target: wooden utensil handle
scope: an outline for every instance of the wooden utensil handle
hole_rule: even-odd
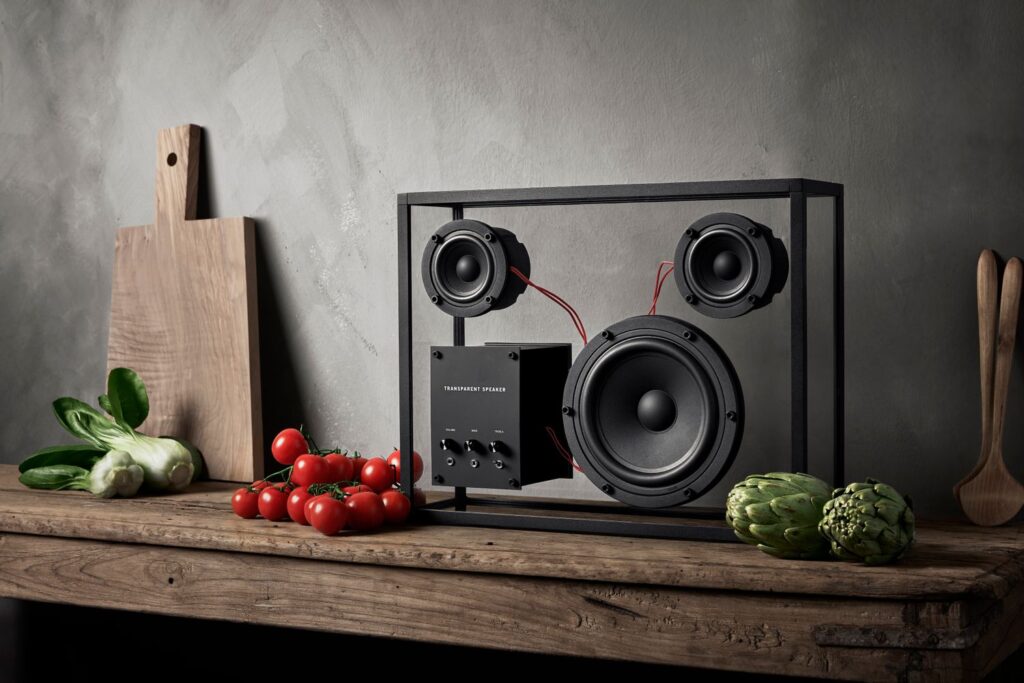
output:
[[[1003,276],[998,331],[994,380],[993,405],[993,437],[992,453],[1001,453],[1006,409],[1006,400],[1009,384],[1016,336],[1022,280],[1022,264],[1019,258],[1014,257],[1008,262]]]
[[[157,147],[156,198],[156,225],[166,225],[184,220],[194,220],[196,216],[200,143],[201,128],[193,124],[159,130]]]
[[[998,270],[995,254],[986,248],[979,257],[977,276],[977,292],[980,362],[981,416],[981,451],[982,457],[975,469],[979,469],[988,455],[992,437],[994,362],[998,317]]]

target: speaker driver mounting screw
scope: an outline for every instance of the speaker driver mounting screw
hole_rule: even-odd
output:
[[[683,491],[683,495],[687,498],[692,498],[694,493],[692,489],[686,489]]]
[[[602,485],[601,490],[605,493],[609,495],[611,495],[614,493],[614,489],[611,485],[606,483],[606,484]]]
[[[684,231],[685,236],[690,238],[694,238],[697,234],[696,231],[691,228],[689,228]]]
[[[758,233],[757,229],[755,227],[751,227],[747,229],[747,234],[751,237],[756,237]]]
[[[492,242],[494,239],[494,234],[489,232],[484,234],[484,240],[488,242]]]
[[[562,409],[562,413],[567,416],[572,416],[574,413],[572,407],[568,406],[563,406]]]
[[[614,338],[614,334],[608,330],[605,330],[601,332],[601,334],[602,338],[606,340],[610,340]]]
[[[694,340],[695,336],[692,332],[688,331],[685,331],[682,336],[685,340],[690,341]]]
[[[694,304],[696,302],[696,298],[693,294],[689,294],[685,296],[685,301],[690,304]]]
[[[435,304],[439,304],[440,300],[438,296],[433,294],[430,298],[431,302]]]
[[[494,297],[489,295],[485,297],[485,302],[491,305],[494,301]]]
[[[736,421],[737,417],[737,413],[734,411],[729,410],[726,414],[726,418],[730,421]]]
[[[443,238],[438,234],[433,234],[430,238],[432,242],[436,244],[441,242]]]
[[[752,304],[756,304],[759,298],[755,295],[750,295],[747,297],[747,301]]]

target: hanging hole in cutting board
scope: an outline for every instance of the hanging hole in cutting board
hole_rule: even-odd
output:
[[[172,167],[176,164],[177,160],[177,155],[172,152],[167,157],[167,162],[168,166],[172,166]]]

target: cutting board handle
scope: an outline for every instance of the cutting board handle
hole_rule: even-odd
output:
[[[195,220],[196,214],[201,127],[192,124],[159,130],[157,148],[156,196],[156,224],[168,225],[186,220]]]

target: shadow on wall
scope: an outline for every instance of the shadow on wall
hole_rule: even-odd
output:
[[[298,426],[306,422],[303,413],[304,400],[297,381],[293,350],[284,333],[285,327],[277,274],[271,271],[266,235],[275,233],[269,221],[258,220],[256,226],[256,265],[257,277],[262,410],[264,471],[268,474],[282,467],[270,457],[269,446],[277,432],[286,426]]]

